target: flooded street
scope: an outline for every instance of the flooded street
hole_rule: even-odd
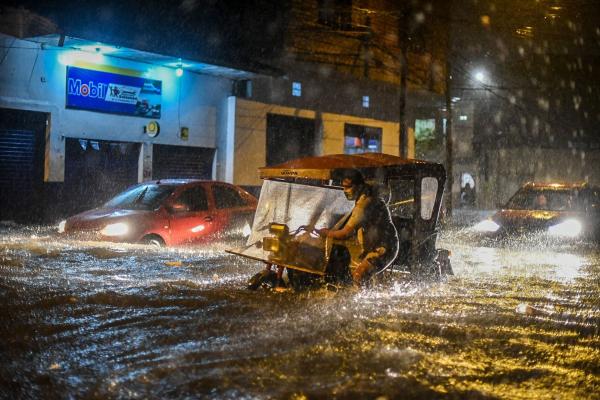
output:
[[[285,398],[294,399],[339,398],[599,399],[600,386],[600,251],[596,245],[578,244],[555,247],[507,245],[482,246],[458,231],[445,231],[437,245],[451,250],[455,275],[444,282],[414,282],[395,276],[371,290],[357,291],[293,293],[252,292],[245,289],[245,281],[263,266],[225,253],[227,243],[196,249],[159,249],[143,246],[74,241],[56,238],[48,228],[3,227],[0,233],[0,398]]]

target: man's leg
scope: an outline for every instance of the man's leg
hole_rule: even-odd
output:
[[[387,260],[396,254],[388,253],[386,247],[379,247],[372,252],[368,252],[352,273],[353,281],[355,285],[362,285],[372,278],[377,273],[385,269],[392,260]]]
[[[358,265],[353,271],[352,274],[353,282],[355,286],[361,286],[373,275],[376,270],[375,266],[365,257]]]

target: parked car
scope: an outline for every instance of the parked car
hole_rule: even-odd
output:
[[[79,234],[89,238],[119,242],[138,243],[173,246],[189,244],[213,239],[223,235],[238,233],[246,226],[248,235],[257,204],[257,199],[241,188],[224,182],[192,180],[177,180],[170,179],[146,182],[130,187],[98,208],[83,212],[60,222],[58,232],[64,234]]]
[[[600,187],[590,185],[586,183],[542,183],[530,182],[521,187],[499,211],[489,218],[474,226],[474,230],[489,236],[499,237],[509,235],[530,234],[542,234],[552,238],[563,239],[600,238]]]

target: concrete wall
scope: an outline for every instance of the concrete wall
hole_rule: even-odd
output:
[[[397,122],[384,121],[338,114],[320,113],[310,110],[273,105],[237,98],[235,102],[235,110],[229,110],[235,117],[235,135],[233,175],[233,180],[236,184],[247,185],[260,185],[257,168],[266,165],[266,117],[269,113],[315,119],[318,130],[315,136],[321,140],[317,147],[321,149],[320,154],[344,153],[344,124],[348,123],[382,128],[382,152],[390,154],[399,155],[399,130]]]
[[[51,114],[48,140],[46,181],[59,182],[64,180],[65,137],[69,137],[134,142],[206,147],[215,148],[217,144],[217,123],[223,100],[229,95],[231,82],[227,79],[185,72],[182,77],[177,78],[174,69],[119,59],[113,57],[81,52],[65,48],[46,46],[0,34],[0,107],[44,112]],[[108,68],[118,73],[122,71],[162,81],[162,110],[160,120],[160,134],[152,139],[144,133],[143,128],[151,119],[139,117],[117,115],[66,108],[66,64],[88,68]],[[180,126],[189,127],[189,140],[185,141],[179,138]],[[152,151],[146,145],[145,150]]]

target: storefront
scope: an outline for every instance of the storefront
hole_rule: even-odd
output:
[[[0,33],[1,55],[0,73],[4,78],[0,83],[0,110],[2,114],[0,132],[0,179],[4,182],[0,207],[2,220],[49,222],[79,210],[96,206],[129,185],[149,179],[180,178],[217,179],[215,164],[218,131],[226,117],[222,108],[231,94],[232,82],[252,75],[243,71],[107,45],[75,38],[51,35],[23,40]]]

